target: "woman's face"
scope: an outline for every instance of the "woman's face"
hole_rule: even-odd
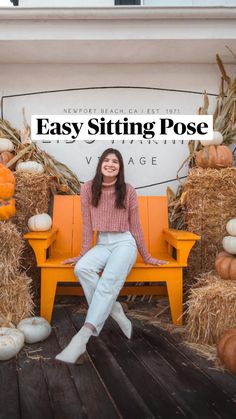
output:
[[[112,182],[118,175],[120,167],[119,161],[116,155],[112,153],[109,153],[104,159],[101,166],[101,170],[103,177],[103,181],[106,182]]]

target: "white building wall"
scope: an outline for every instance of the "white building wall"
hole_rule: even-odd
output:
[[[217,93],[220,79],[220,75],[216,64],[145,64],[126,65],[112,64],[79,65],[73,64],[56,65],[50,64],[0,64],[0,95],[6,95],[20,93],[27,91],[80,87],[104,85],[116,85],[123,84],[136,86],[141,85],[156,87],[202,91],[206,89],[210,92]],[[229,65],[227,69],[233,73],[234,67]]]
[[[19,6],[24,7],[111,7],[115,5],[115,0],[19,0]],[[197,7],[221,7],[223,6],[228,7],[232,7],[236,6],[236,0],[141,0],[141,5],[153,7],[153,6],[166,7]]]
[[[147,86],[168,89],[177,89],[203,93],[205,89],[210,93],[217,94],[220,81],[220,75],[216,65],[202,65],[158,64],[115,65],[109,64],[97,65],[45,65],[1,64],[0,69],[0,96],[15,95],[30,92],[88,87],[107,86]],[[59,160],[69,166],[78,176],[81,181],[86,181],[93,176],[97,161],[97,157],[106,147],[114,147],[120,149],[125,159],[127,181],[135,186],[139,195],[154,195],[165,194],[167,185],[176,191],[179,182],[170,180],[175,179],[177,170],[188,154],[187,146],[169,145],[144,145],[137,147],[133,145],[111,145],[107,140],[95,145],[85,145],[83,141],[68,145],[55,144],[40,146]],[[57,95],[50,94],[54,98],[37,96],[38,101],[45,106],[46,114],[49,101],[55,104],[56,113],[63,113],[65,108],[71,107],[71,103],[67,101],[68,97],[61,95],[59,104]],[[202,94],[192,96],[184,95],[184,103],[179,102],[179,109],[186,108],[186,100],[191,100],[187,106],[189,113],[197,113],[198,107],[202,105]],[[14,99],[12,99],[13,110],[8,104],[7,118],[13,126],[21,127],[22,115],[22,107],[14,108]],[[125,107],[127,101],[133,102],[133,107],[141,106],[135,99],[135,93],[127,91],[127,96],[121,100]],[[20,103],[29,111],[29,104],[32,97],[24,96]],[[210,97],[211,106],[209,111],[213,111],[216,101],[215,97]],[[116,91],[110,100],[110,108],[114,107]],[[234,66],[227,66],[228,74],[234,74]],[[88,95],[92,105],[93,91],[89,91]],[[103,105],[103,91],[98,101]],[[180,172],[180,176],[186,175],[187,168]],[[168,106],[172,106],[171,99]],[[130,158],[134,160],[129,163]],[[75,93],[79,98],[80,94]],[[158,103],[158,93],[156,102]],[[83,107],[83,103],[78,104]]]
[[[120,108],[140,108],[137,113],[147,113],[147,107],[162,107],[160,114],[170,114],[176,107],[179,114],[196,114],[202,103],[202,94],[206,89],[210,96],[210,113],[214,111],[220,80],[220,73],[215,61],[215,53],[219,53],[225,63],[234,63],[233,59],[224,46],[228,45],[234,52],[235,36],[235,9],[202,10],[200,15],[193,9],[164,9],[120,8],[119,14],[116,8],[99,9],[94,16],[93,9],[16,9],[2,12],[0,30],[0,93],[2,97],[3,115],[14,126],[20,128],[22,124],[22,108],[26,108],[26,115],[29,123],[31,114],[73,114],[76,107],[87,108],[107,106],[108,109]],[[146,143],[142,140],[134,143],[118,142],[117,148],[123,153],[125,159],[127,180],[137,188],[139,194],[165,194],[167,186],[177,189],[176,172],[189,154],[187,144],[156,142]],[[43,146],[48,152],[67,165],[76,173],[81,181],[86,181],[93,176],[98,157],[104,149],[111,146],[111,139],[93,144],[84,139],[80,142],[54,142]],[[235,75],[235,66],[226,65],[228,74]],[[139,87],[139,89],[128,89],[120,86]],[[187,166],[180,175],[187,175]],[[150,90],[140,89],[149,86]],[[110,88],[100,90],[101,86]],[[61,91],[69,88],[70,92]],[[96,109],[92,114],[99,114]],[[110,87],[116,85],[119,89]],[[85,89],[94,87],[99,89]]]

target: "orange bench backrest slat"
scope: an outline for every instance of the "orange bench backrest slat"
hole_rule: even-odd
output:
[[[69,254],[74,256],[79,254],[81,246],[82,236],[82,221],[80,203],[80,196],[70,195],[66,196],[62,195],[54,195],[53,216],[53,227],[59,228],[58,238],[52,248],[52,254],[53,256],[65,254]],[[140,218],[146,244],[150,252],[153,256],[158,253],[166,251],[166,244],[163,239],[162,234],[162,229],[168,227],[168,217],[167,198],[163,196],[158,197],[154,196],[145,197],[145,196],[138,197]],[[139,254],[138,261],[142,260]]]

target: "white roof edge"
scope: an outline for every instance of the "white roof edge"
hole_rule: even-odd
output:
[[[154,20],[163,19],[194,19],[198,20],[203,19],[236,19],[236,7],[168,7],[150,7],[138,6],[128,7],[114,6],[112,7],[96,7],[92,8],[82,7],[78,8],[72,7],[64,8],[66,7],[43,7],[38,8],[18,7],[0,8],[0,20],[55,20],[105,20],[112,19],[116,20],[137,19],[150,19]]]

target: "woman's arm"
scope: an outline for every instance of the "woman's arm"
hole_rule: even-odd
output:
[[[138,250],[142,257],[145,263],[153,264],[156,265],[160,265],[168,263],[168,262],[154,258],[151,255],[148,251],[145,241],[144,236],[141,225],[139,211],[137,195],[135,189],[132,188],[130,196],[129,207],[129,219],[130,231],[134,238],[135,238]]]
[[[69,264],[75,265],[80,258],[82,256],[76,256],[78,257],[69,258],[65,260],[64,259],[61,263],[62,265]]]

